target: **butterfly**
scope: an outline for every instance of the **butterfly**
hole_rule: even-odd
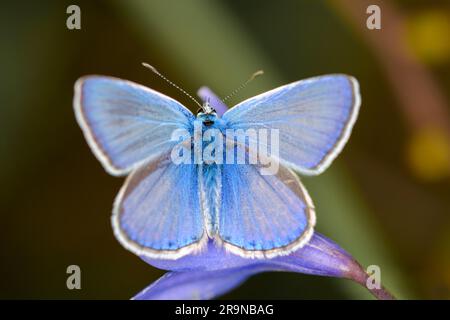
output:
[[[341,151],[349,137],[360,107],[359,84],[355,78],[341,73],[310,78],[285,85],[241,102],[220,116],[207,101],[196,116],[179,102],[147,87],[128,81],[106,76],[88,76],[80,78],[75,84],[74,107],[76,118],[91,149],[108,173],[117,176],[128,176],[114,203],[112,221],[115,236],[125,248],[140,256],[159,259],[175,259],[201,251],[209,241],[214,241],[230,252],[246,258],[270,258],[288,254],[306,244],[312,236],[316,218],[313,202],[294,171],[304,175],[316,175],[324,171]],[[276,129],[279,133],[279,153],[274,159],[280,166],[274,175],[262,175],[260,164],[174,163],[170,155],[178,142],[170,137],[176,129],[192,133],[195,126],[205,129],[212,128],[241,130]],[[191,148],[192,140],[186,139],[183,143]]]

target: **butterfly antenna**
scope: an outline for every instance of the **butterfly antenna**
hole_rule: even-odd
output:
[[[183,89],[168,79],[164,76],[154,67],[147,63],[143,62],[142,61],[142,65],[147,68],[167,82],[171,85],[176,88],[183,93],[193,101],[201,108],[203,109],[203,106],[192,96]]]
[[[263,70],[258,70],[249,77],[251,78],[248,79],[242,84],[232,92],[228,95],[223,98],[222,101],[224,102],[235,95],[236,94],[241,90],[246,87],[249,83],[257,77],[264,74]]]

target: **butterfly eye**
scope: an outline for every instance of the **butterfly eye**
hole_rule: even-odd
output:
[[[213,122],[215,121],[210,120],[206,120],[202,122],[204,123],[203,124],[206,126],[210,126],[215,123]]]

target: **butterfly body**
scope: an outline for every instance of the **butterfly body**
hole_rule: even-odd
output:
[[[221,176],[222,164],[212,160],[201,157],[200,163],[196,165],[199,179],[199,195],[202,205],[202,209],[205,219],[206,230],[209,238],[212,240],[217,232],[220,206],[221,191]],[[205,150],[208,146],[217,144],[219,139],[218,135],[220,135],[220,141],[224,141],[225,137],[225,132],[227,128],[227,123],[217,115],[214,109],[210,109],[208,104],[206,104],[206,110],[210,112],[199,112],[194,123],[194,128],[201,128],[201,135],[194,135],[194,140],[191,146],[193,152],[195,152],[195,146],[201,144],[201,155],[205,154]],[[204,143],[203,138],[208,130],[214,130],[217,136],[213,136],[210,141]],[[223,160],[223,153],[221,157]]]
[[[312,235],[315,222],[315,210],[311,199],[297,176],[292,170],[309,175],[319,174],[328,167],[346,143],[358,113],[360,101],[358,83],[354,78],[344,75],[328,75],[300,81],[275,89],[240,103],[219,117],[207,102],[196,116],[177,101],[148,88],[128,81],[102,76],[90,76],[79,79],[75,86],[74,108],[76,116],[90,147],[107,171],[115,175],[129,175],[114,202],[112,222],[115,235],[123,246],[136,254],[153,258],[176,259],[202,250],[209,241],[214,241],[232,253],[249,258],[270,258],[288,254],[307,243]],[[246,139],[238,140],[243,132]],[[251,162],[253,153],[257,162]]]

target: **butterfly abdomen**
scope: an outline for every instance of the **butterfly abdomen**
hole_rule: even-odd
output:
[[[211,237],[218,231],[218,222],[220,206],[221,178],[221,165],[213,163],[214,164],[203,164],[198,166],[200,186],[200,198],[202,205],[202,209],[208,234]]]

